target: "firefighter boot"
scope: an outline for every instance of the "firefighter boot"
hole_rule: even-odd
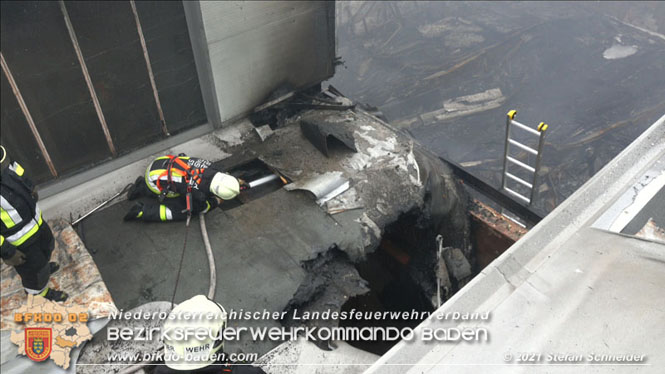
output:
[[[136,220],[140,219],[143,215],[143,207],[144,207],[143,203],[139,202],[137,202],[129,211],[124,217],[124,221]]]
[[[144,184],[145,184],[144,177],[137,177],[137,178],[131,188],[128,190],[127,195],[128,200],[133,200],[143,195],[142,190],[143,192]]]
[[[40,294],[40,295],[49,300],[57,302],[63,302],[67,300],[68,296],[68,294],[62,291],[55,290],[50,288],[47,288],[46,290],[41,293]]]

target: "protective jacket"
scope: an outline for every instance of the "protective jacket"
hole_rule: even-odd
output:
[[[138,202],[125,216],[125,220],[164,221],[172,221],[185,220],[187,216],[187,195],[189,190],[191,199],[191,214],[205,213],[218,206],[221,199],[230,199],[236,196],[239,191],[239,180],[214,168],[211,162],[204,159],[192,157],[167,155],[157,158],[147,167],[144,178],[139,178],[129,192],[127,197],[131,200],[143,196],[160,197],[160,204]]]
[[[1,244],[0,255],[3,259],[7,259],[15,255],[16,247],[27,246],[32,242],[43,223],[42,214],[36,200],[33,196],[33,184],[24,174],[24,170],[18,162],[13,162],[9,167],[2,170],[0,180],[0,215],[1,221],[0,240]]]
[[[210,183],[215,174],[219,171],[211,167],[212,163],[207,160],[199,158],[183,156],[174,157],[172,156],[163,156],[154,160],[146,170],[145,181],[149,189],[156,194],[164,194],[168,197],[176,197],[187,192],[187,188],[190,183],[190,178],[193,179],[192,188],[192,192],[197,191],[201,193],[198,197],[204,200],[209,195]],[[169,168],[170,170],[170,179],[169,176]]]

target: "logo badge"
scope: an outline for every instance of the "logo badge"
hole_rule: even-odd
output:
[[[25,328],[25,351],[27,356],[32,360],[37,362],[46,360],[50,356],[52,345],[52,328]]]

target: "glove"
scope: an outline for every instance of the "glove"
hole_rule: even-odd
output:
[[[239,182],[240,190],[246,190],[250,188],[249,184],[245,181],[243,179],[237,178],[238,182]]]
[[[26,261],[26,257],[24,253],[20,250],[16,250],[14,255],[8,259],[3,259],[3,260],[7,265],[16,266],[22,265]]]

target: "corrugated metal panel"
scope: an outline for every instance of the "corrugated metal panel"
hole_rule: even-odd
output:
[[[49,179],[51,176],[47,165],[35,139],[32,134],[28,125],[26,119],[19,106],[8,81],[4,73],[1,74],[1,92],[0,96],[2,109],[1,114],[2,131],[0,135],[0,143],[6,147],[11,159],[17,160],[27,169],[31,171],[31,177],[34,182],[38,183]]]
[[[2,2],[1,22],[2,56],[2,129],[0,140],[12,154],[13,158],[26,166],[30,175],[39,183],[78,172],[166,137],[203,123],[206,119],[182,4],[178,2],[138,2],[135,13],[131,2],[49,2],[23,1],[19,2]],[[160,106],[164,113],[165,125],[161,124]],[[154,84],[149,70],[154,73]]]
[[[144,57],[137,33],[137,28],[129,2],[68,2],[66,6],[92,81],[107,123],[114,144],[120,154],[159,139],[163,136]]]
[[[30,112],[58,173],[63,174],[110,157],[110,153],[89,93],[59,6],[58,2],[26,2],[2,2],[1,24],[2,53]],[[32,146],[33,139],[25,138],[25,143],[20,143],[21,148]],[[8,123],[3,122],[2,127],[24,125],[22,122]]]
[[[226,2],[184,2],[185,8],[200,79],[204,96],[209,119],[217,126],[224,122],[241,116],[267,100],[271,93],[279,89],[297,89],[314,85],[334,75],[335,42],[334,37],[334,2],[258,2]]]
[[[147,46],[159,96],[164,113],[165,121],[169,131],[172,135],[193,126],[202,124],[206,122],[206,116],[202,98],[182,2],[176,1],[136,1],[136,6]]]
[[[19,161],[29,166],[40,182],[75,173],[142,146],[206,121],[207,112],[216,114],[208,121],[216,125],[244,114],[263,102],[277,89],[298,89],[314,85],[332,76],[334,71],[334,2],[136,2],[134,7],[128,2],[103,3],[85,2],[2,2],[2,19],[3,91],[15,97],[3,98],[2,140],[11,149],[25,149],[21,154],[14,152]],[[184,8],[194,9],[196,17],[184,16]],[[198,42],[196,65],[191,45]],[[194,30],[196,35],[190,38],[188,29]],[[24,105],[16,105],[19,95]],[[44,142],[40,148],[37,137]],[[162,125],[160,109],[165,121]]]

